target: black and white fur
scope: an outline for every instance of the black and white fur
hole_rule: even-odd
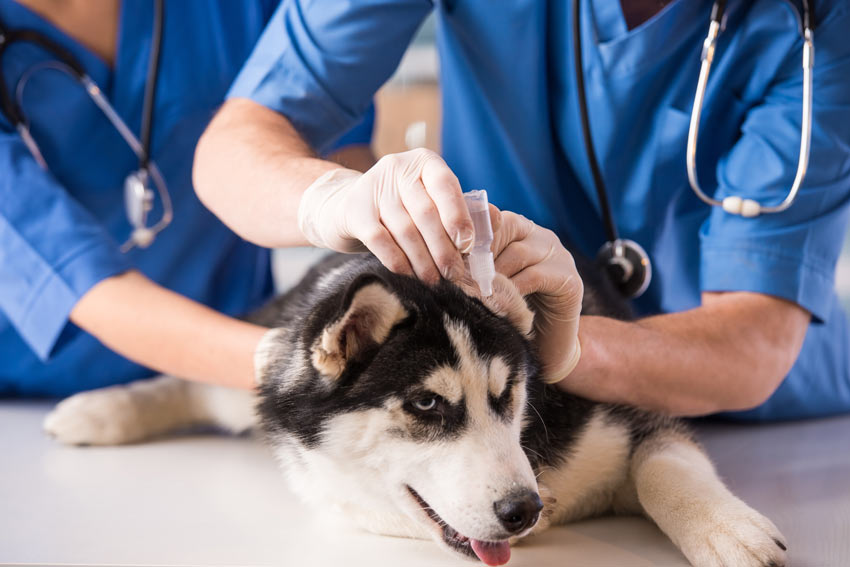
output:
[[[371,256],[333,256],[316,266],[298,285],[249,319],[275,329],[266,335],[257,354],[259,401],[251,394],[164,377],[79,394],[61,402],[45,421],[46,430],[63,442],[74,444],[116,444],[132,442],[191,425],[214,424],[238,433],[254,426],[256,413],[293,489],[303,498],[339,511],[365,529],[385,534],[434,539],[449,550],[496,565],[506,560],[507,541],[554,525],[604,513],[644,514],[656,522],[695,566],[782,566],[786,559],[784,538],[771,522],[731,494],[681,421],[631,408],[591,402],[541,382],[531,340],[533,314],[507,279],[496,279],[496,294],[482,302],[447,281],[430,287],[414,279],[390,273]],[[628,307],[591,271],[585,271],[585,312],[628,318]]]

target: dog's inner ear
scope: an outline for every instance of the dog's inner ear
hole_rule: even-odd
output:
[[[322,332],[313,345],[311,358],[313,366],[324,376],[335,379],[341,376],[347,364],[369,348],[384,343],[394,325],[407,317],[408,313],[397,296],[387,288],[383,282],[375,278],[368,278],[354,283],[349,289],[348,306],[341,318],[327,326]]]

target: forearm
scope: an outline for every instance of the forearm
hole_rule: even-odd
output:
[[[364,172],[376,164],[376,158],[370,146],[366,144],[356,144],[342,147],[329,155],[328,159],[346,168]]]
[[[297,214],[301,194],[317,178],[331,169],[340,168],[338,164],[317,158],[286,118],[252,101],[245,99],[231,99],[224,104],[199,141],[195,155],[193,175],[196,192],[204,204],[234,231],[247,240],[265,247],[303,246],[309,244],[298,229]]]
[[[750,293],[708,294],[703,306],[684,312],[656,316],[633,322],[623,322],[600,317],[582,317],[579,335],[582,347],[582,357],[576,369],[560,384],[569,391],[602,401],[628,404],[678,415],[701,415],[715,412],[747,409],[757,406],[769,397],[790,369],[802,345],[809,319],[808,313],[798,306],[773,297]]]
[[[267,329],[226,316],[158,285],[137,272],[128,272],[100,282],[78,301],[71,313],[71,320],[78,326],[93,335],[106,346],[131,360],[155,370],[182,378],[240,388],[252,388],[254,383],[253,353],[258,342]]]

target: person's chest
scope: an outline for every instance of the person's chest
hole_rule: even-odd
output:
[[[110,67],[114,64],[118,31],[121,0],[100,0],[93,2],[88,0],[15,0],[26,7],[104,60]]]
[[[584,79],[593,144],[615,206],[627,214],[619,214],[626,233],[651,226],[664,211],[664,202],[679,191],[690,208],[700,204],[688,195],[685,155],[689,117],[698,78],[703,41],[708,29],[712,0],[673,0],[631,30],[620,2],[613,0],[581,0],[580,37],[583,52],[581,73]],[[597,201],[581,129],[577,93],[572,2],[517,1],[500,11],[492,11],[484,0],[456,0],[446,6],[442,57],[447,60],[449,97],[463,98],[461,91],[478,93],[491,121],[502,122],[496,129],[519,154],[532,147],[535,153],[553,153],[569,167],[592,202]],[[707,92],[703,123],[708,125],[706,137],[701,140],[701,158],[706,164],[707,186],[712,186],[714,166],[740,134],[741,124],[748,108],[763,96],[794,42],[800,38],[791,4],[772,0],[758,0],[730,5],[727,27],[722,36]],[[758,27],[782,31],[769,36],[758,33]],[[538,129],[527,128],[527,123],[542,123]]]
[[[182,0],[178,2],[166,2],[159,69],[156,84],[152,148],[154,156],[190,164],[194,140],[184,144],[186,137],[197,137],[226,91],[262,30],[269,11],[262,2],[235,2],[199,0]],[[53,174],[73,193],[85,199],[94,194],[92,207],[98,208],[97,193],[102,192],[112,200],[124,178],[135,165],[136,157],[113,126],[74,79],[56,70],[56,56],[30,43],[21,43],[9,46],[2,58],[2,78],[8,92],[17,98]],[[71,54],[104,92],[120,117],[135,135],[139,135],[153,28],[153,2],[145,0],[122,0],[118,14],[114,63],[111,68],[103,58],[34,12],[10,0],[0,0],[0,17],[8,29],[32,29],[57,43]]]

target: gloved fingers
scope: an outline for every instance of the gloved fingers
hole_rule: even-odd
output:
[[[401,202],[394,198],[384,199],[381,205],[381,222],[386,228],[411,267],[417,277],[428,283],[436,283],[440,277],[440,273],[419,228]]]
[[[513,274],[510,278],[512,282],[523,296],[538,294],[537,299],[542,302],[544,293],[543,289],[547,284],[549,279],[545,269],[539,264],[532,264]]]
[[[507,235],[516,239],[507,243],[499,252],[495,253],[495,265],[496,271],[512,278],[521,271],[533,266],[540,267],[544,270],[561,270],[561,264],[570,264],[563,259],[569,259],[569,255],[553,232],[538,227],[523,217],[513,217],[505,214],[506,220],[502,233],[503,237]],[[520,290],[525,295],[541,291],[549,291],[542,289],[537,284],[529,288]],[[563,254],[564,258],[559,258]]]
[[[536,226],[533,222],[521,215],[510,211],[501,211],[498,228],[493,227],[494,239],[491,247],[494,257],[498,257],[503,250],[513,242],[524,240],[533,231]]]
[[[528,267],[513,276],[511,280],[522,295],[535,294],[535,300],[541,307],[540,312],[542,319],[549,323],[559,323],[577,320],[580,313],[583,296],[583,284],[576,271],[565,266],[545,266],[541,264],[537,264]]]
[[[444,278],[451,279],[452,275],[464,271],[463,261],[460,254],[445,229],[441,221],[438,209],[424,188],[421,182],[417,180],[401,190],[402,203],[419,232],[424,241],[433,263]],[[415,269],[417,262],[413,262]]]
[[[473,226],[471,218],[462,195],[461,187],[457,178],[448,166],[437,154],[430,152],[423,161],[420,176],[421,182],[430,198],[437,208],[443,227],[456,249],[463,253],[468,252],[473,243]]]
[[[406,255],[399,246],[384,225],[376,220],[357,233],[356,237],[380,260],[383,265],[393,272],[406,275],[413,275],[414,271]]]
[[[495,259],[496,272],[504,275],[513,280],[515,276],[524,270],[532,266],[537,266],[547,260],[549,248],[531,239],[514,240],[504,248]],[[519,287],[520,294],[526,295],[540,291],[539,286],[532,284],[529,288]]]
[[[502,221],[501,220],[501,211],[496,206],[491,203],[488,203],[491,222],[491,228],[494,233],[500,229]]]

